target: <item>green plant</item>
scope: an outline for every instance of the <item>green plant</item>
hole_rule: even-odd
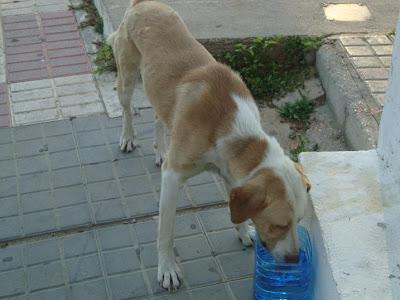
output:
[[[394,28],[392,31],[391,31],[387,34],[389,38],[394,39],[396,32]]]
[[[310,117],[311,115],[314,111],[314,105],[311,101],[304,97],[302,97],[302,99],[295,101],[297,102],[291,103],[285,103],[282,108],[279,108],[279,112],[281,116],[282,117],[290,121],[298,122],[299,123],[305,125],[307,125]]]
[[[224,62],[231,66],[234,70],[238,71],[256,99],[261,100],[270,100],[274,97],[280,97],[291,91],[302,86],[305,79],[310,75],[310,68],[305,59],[306,54],[316,49],[320,46],[321,42],[320,38],[316,37],[284,36],[275,36],[269,38],[257,37],[251,43],[247,45],[240,43],[236,45],[232,51],[228,51],[224,56]]]
[[[96,52],[96,54],[95,63],[97,67],[96,69],[96,73],[100,74],[106,72],[110,72],[117,71],[116,63],[113,55],[113,51],[111,46],[104,40],[101,41],[97,42],[96,43],[96,44],[98,48]]]
[[[83,10],[87,13],[86,17],[84,21],[79,24],[80,28],[85,28],[89,26],[93,26],[95,31],[100,34],[103,34],[103,21],[98,12],[92,0],[82,0],[81,4],[77,6],[70,6],[70,9],[79,10]]]
[[[296,148],[290,150],[290,155],[292,160],[296,162],[298,162],[298,157],[300,153],[307,151],[307,147],[308,141],[307,137],[303,134],[302,133],[299,137],[299,140],[297,145]]]

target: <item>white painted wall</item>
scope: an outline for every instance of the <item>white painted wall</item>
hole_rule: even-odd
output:
[[[395,43],[393,53],[391,75],[385,100],[385,104],[380,124],[378,148],[379,162],[379,174],[385,211],[384,216],[386,227],[386,231],[389,254],[389,266],[391,274],[391,279],[393,294],[393,299],[400,299],[400,18],[397,25]]]

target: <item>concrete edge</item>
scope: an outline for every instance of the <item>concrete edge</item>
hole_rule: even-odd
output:
[[[103,34],[106,39],[111,33],[113,33],[116,29],[113,25],[111,21],[110,15],[108,11],[107,7],[104,2],[105,1],[99,0],[94,0],[94,4],[96,7],[100,16],[103,20]]]
[[[378,135],[378,122],[371,113],[371,109],[367,104],[373,102],[369,98],[368,88],[362,83],[355,71],[343,52],[335,40],[329,40],[317,51],[316,65],[322,84],[326,92],[327,102],[333,113],[338,124],[343,130],[346,141],[351,148],[355,150],[364,150],[376,148]]]
[[[331,222],[321,221],[320,217],[317,212],[324,209],[320,206],[324,204],[320,201],[315,203],[311,194],[308,208],[304,219],[307,224],[312,236],[314,251],[314,255],[313,259],[315,268],[314,295],[314,299],[354,299],[354,294],[351,296],[350,290],[343,285],[343,280],[338,273],[337,266],[335,271],[335,266],[339,259],[349,262],[349,258],[332,256],[332,249],[335,248],[335,236],[330,237],[327,231]],[[377,163],[378,157],[375,149],[364,151],[347,151],[325,152],[304,152],[300,154],[299,161],[304,165],[306,174],[312,177],[312,172],[321,167],[326,168],[324,165],[318,167],[318,163],[324,162],[328,156],[336,155],[340,155],[343,161],[347,161],[347,164],[351,164],[352,157],[360,157],[367,158],[370,163],[377,168]],[[389,251],[387,247],[387,236],[384,235],[383,240],[386,249],[378,256],[383,259],[382,269],[384,269],[388,260],[387,256]],[[384,273],[379,280],[381,285],[390,285],[391,279],[393,275],[387,276],[391,273]],[[382,205],[381,211],[378,214],[371,213],[371,218],[375,218],[377,214],[380,215],[381,219],[384,220],[384,209]],[[389,292],[380,299],[392,299]],[[314,197],[322,197],[321,191],[314,193]],[[368,241],[365,235],[356,237],[364,241]],[[341,245],[342,248],[352,248],[351,244]],[[312,187],[315,189],[321,189],[318,183]],[[376,174],[374,174],[377,184],[379,184],[376,169]],[[354,188],[362,188],[359,185]],[[382,270],[375,270],[380,273]],[[352,258],[352,263],[356,262]],[[385,232],[386,226],[383,230]]]

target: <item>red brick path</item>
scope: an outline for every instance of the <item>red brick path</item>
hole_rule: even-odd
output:
[[[11,83],[66,76],[88,73],[91,73],[91,67],[84,46],[83,42],[79,34],[78,27],[73,14],[70,10],[65,12],[57,12],[43,13],[39,15],[27,15],[7,16],[3,17],[3,26],[5,45],[7,80]]]
[[[8,94],[7,88],[7,84],[3,83],[0,83],[0,127],[8,127],[11,125],[10,118],[10,112]]]

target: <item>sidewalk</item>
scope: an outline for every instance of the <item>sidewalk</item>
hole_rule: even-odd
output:
[[[178,293],[171,295],[161,289],[157,282],[156,229],[160,183],[160,170],[155,167],[153,149],[153,114],[151,109],[140,109],[141,116],[135,118],[140,147],[132,153],[126,154],[120,152],[118,144],[121,127],[121,118],[110,119],[104,112],[119,116],[119,108],[112,88],[112,106],[100,96],[92,71],[73,13],[68,10],[68,1],[29,1],[14,3],[2,1],[0,5],[2,14],[3,44],[0,59],[1,65],[0,80],[0,125],[5,128],[0,128],[0,298],[11,299],[200,299],[251,299],[253,262],[253,249],[243,249],[229,218],[224,188],[213,175],[203,174],[190,180],[182,191],[176,229],[176,253],[184,272],[183,286]],[[141,108],[148,106],[142,98]]]
[[[104,115],[92,116],[12,128],[3,128],[0,132],[0,213],[0,297],[25,296],[39,299],[56,297],[74,299],[125,299],[129,297],[148,299],[164,293],[159,287],[155,278],[157,257],[155,244],[157,207],[156,200],[159,196],[160,171],[154,167],[154,156],[152,152],[152,110],[142,110],[142,116],[135,121],[138,132],[140,148],[129,154],[120,153],[118,143],[121,119],[110,119]],[[223,189],[215,177],[203,174],[190,180],[183,190],[184,197],[180,200],[176,232],[176,252],[184,271],[184,287],[178,294],[167,298],[200,299],[206,295],[215,299],[241,299],[251,296],[251,278],[253,266],[253,249],[243,249],[230,222]]]
[[[183,287],[176,294],[168,294],[159,287],[156,278],[157,255],[156,251],[157,203],[160,187],[160,170],[155,167],[153,149],[153,114],[140,88],[136,92],[136,102],[141,114],[134,119],[138,135],[139,148],[128,154],[121,153],[118,144],[121,127],[120,108],[113,87],[113,77],[93,77],[89,58],[72,12],[68,10],[68,0],[30,0],[15,2],[4,0],[0,2],[2,32],[0,59],[0,128],[0,157],[0,299],[237,299],[252,299],[253,248],[243,249],[229,218],[225,192],[218,178],[210,174],[202,174],[192,179],[183,187],[176,227],[175,251],[184,273]],[[360,74],[370,86],[378,102],[383,97],[380,89],[374,89],[375,80],[380,80],[377,87],[385,85],[390,43],[386,40],[370,41],[363,36],[340,39]],[[389,27],[390,20],[395,18],[393,9],[379,13],[369,24],[371,30]],[[200,36],[209,30],[218,37],[226,34],[218,31],[223,26],[202,20],[209,27],[195,26],[205,31],[196,33]],[[205,10],[224,11],[216,1],[206,1]],[[238,36],[254,35],[233,26],[230,30]],[[312,1],[300,10],[295,12],[300,15],[317,4]],[[316,25],[305,22],[299,33],[313,33],[306,30]],[[355,47],[367,47],[370,51],[354,53]],[[265,35],[264,27],[256,27],[256,33]],[[270,9],[269,14],[285,9],[278,7]],[[270,15],[260,14],[259,20],[269,19]],[[292,19],[291,27],[302,22],[297,19]],[[387,13],[387,21],[383,22],[381,15]],[[380,78],[371,78],[377,73],[382,74]],[[210,15],[217,23],[220,17]],[[341,25],[335,25],[335,30],[342,30]],[[260,5],[260,1],[252,1],[252,5]],[[320,30],[329,31],[331,27],[324,27]],[[191,26],[200,21],[194,18]]]

